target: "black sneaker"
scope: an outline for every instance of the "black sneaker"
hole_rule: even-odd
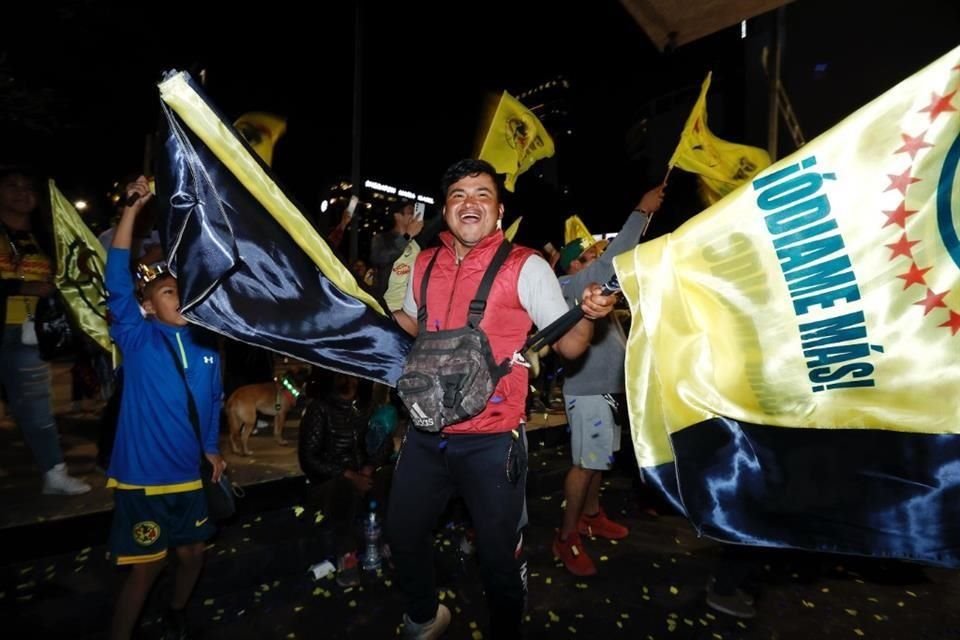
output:
[[[164,614],[163,625],[163,631],[161,636],[161,640],[188,640],[185,611],[168,608]]]

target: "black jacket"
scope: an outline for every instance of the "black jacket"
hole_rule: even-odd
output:
[[[298,455],[301,469],[311,482],[320,483],[343,474],[347,469],[357,471],[365,465],[380,466],[386,462],[392,449],[392,442],[389,438],[380,451],[367,452],[365,445],[369,415],[358,408],[356,401],[349,401],[336,397],[312,400],[305,410],[300,423]]]

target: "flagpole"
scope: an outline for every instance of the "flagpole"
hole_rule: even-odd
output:
[[[360,167],[361,154],[362,112],[362,39],[361,0],[357,0],[355,9],[353,96],[352,177],[352,195],[359,199],[361,192],[360,182],[361,178]],[[358,258],[359,219],[349,225],[349,258],[351,266]]]
[[[640,235],[641,238],[645,237],[655,212],[649,214],[643,229]],[[668,167],[664,177],[660,186],[664,187],[667,185],[668,179],[674,165],[668,165]]]

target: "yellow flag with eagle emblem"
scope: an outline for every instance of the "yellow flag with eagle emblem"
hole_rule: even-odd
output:
[[[553,156],[555,151],[554,143],[546,129],[533,112],[504,90],[481,147],[479,159],[487,161],[500,173],[506,174],[505,186],[510,192],[514,191],[517,177],[526,171],[539,160]]]
[[[104,278],[106,256],[102,245],[84,222],[75,208],[58,189],[53,180],[48,180],[57,262],[57,272],[55,276],[55,284],[66,302],[71,316],[76,325],[106,351],[114,353],[112,340],[109,335],[107,320],[106,293]]]
[[[783,159],[671,234],[649,241],[614,261],[634,318],[627,349],[626,371],[633,442],[643,474],[706,535],[728,542],[902,558],[960,567],[960,401],[960,149],[960,47],[877,98],[792,155]]]
[[[682,132],[680,140],[668,164],[671,168],[675,166],[698,175],[700,195],[708,205],[715,203],[771,164],[769,153],[760,148],[729,142],[715,136],[707,126],[706,100],[712,77],[711,71],[702,84],[701,91]]]

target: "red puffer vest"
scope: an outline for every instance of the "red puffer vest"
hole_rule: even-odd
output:
[[[470,300],[474,298],[484,273],[504,239],[502,232],[498,231],[474,246],[458,265],[451,235],[448,231],[440,234],[442,246],[421,252],[415,262],[413,290],[419,308],[421,282],[429,261],[436,252],[440,252],[429,278],[427,296],[428,308],[427,331],[438,331],[466,326]],[[515,245],[494,280],[480,327],[488,338],[497,363],[509,358],[523,345],[533,322],[520,302],[517,289],[519,274],[524,263],[535,251]],[[498,433],[514,429],[525,420],[525,406],[528,387],[528,373],[526,367],[514,366],[498,383],[484,410],[468,420],[445,427],[444,434]]]

